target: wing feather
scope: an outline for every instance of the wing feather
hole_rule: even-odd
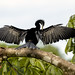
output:
[[[41,36],[40,37],[42,38],[40,38],[44,44],[47,44],[59,41],[59,40],[68,39],[71,37],[73,37],[71,38],[75,37],[75,29],[66,27],[60,26],[60,23],[59,25],[51,26],[42,30],[39,31],[39,32]]]
[[[4,42],[10,43],[19,44],[21,40],[22,41],[23,41],[26,35],[27,31],[27,30],[20,29],[13,26],[10,26],[6,25],[2,28],[0,28],[0,40],[2,41],[6,41]]]

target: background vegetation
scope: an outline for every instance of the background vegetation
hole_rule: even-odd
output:
[[[68,52],[73,52],[73,54],[74,54],[72,59],[71,62],[74,63],[75,63],[75,38],[69,38],[71,39],[67,40],[67,44],[65,50],[66,55]],[[75,29],[75,15],[72,15],[69,20],[67,26],[68,27],[70,27]]]

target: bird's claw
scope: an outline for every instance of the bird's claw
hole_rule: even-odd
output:
[[[31,42],[27,42],[27,43],[23,45],[16,48],[17,50],[23,48],[28,48],[32,50],[36,49],[40,49],[38,47]]]

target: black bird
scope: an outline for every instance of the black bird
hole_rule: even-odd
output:
[[[40,29],[40,25],[42,25],[42,27],[43,27],[45,23],[44,20],[38,20],[35,22],[35,26],[37,27],[25,30],[17,28],[13,26],[10,26],[6,25],[2,28],[0,28],[0,40],[2,41],[6,41],[4,42],[10,43],[19,44],[21,40],[22,41],[25,39],[26,44],[23,45],[17,48],[17,49],[21,48],[26,47],[33,49],[39,48],[37,47],[36,46],[37,42],[38,44],[39,39],[44,43],[42,44],[47,44],[59,41],[59,40],[68,39],[71,37],[71,38],[75,37],[75,29],[61,26],[59,26],[63,24],[58,24],[53,26],[53,25],[49,27],[44,29]]]

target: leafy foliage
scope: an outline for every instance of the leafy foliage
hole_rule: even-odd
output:
[[[37,59],[33,58],[21,57],[13,57],[6,59],[9,61],[3,61],[2,66],[2,68],[0,70],[0,74],[3,75],[59,75],[57,74],[62,75],[63,71],[62,73],[62,70],[48,63],[47,63],[44,61]],[[10,63],[11,63],[11,64],[10,65]]]
[[[71,61],[74,63],[75,63],[75,38],[70,38],[67,43],[65,50],[66,55],[68,53],[66,52],[71,52],[72,51],[74,55]],[[75,28],[75,15],[72,15],[69,20],[68,24],[67,25],[68,27]]]
[[[1,65],[0,71],[0,75],[62,75],[63,73],[63,71],[59,68],[58,68],[53,65],[51,65],[51,64],[41,60],[33,58],[23,57],[11,57],[9,58],[4,60]],[[13,48],[17,47],[17,45],[13,45],[9,46],[11,45],[1,44],[0,46],[3,47],[12,47],[10,48],[15,47]],[[50,47],[50,49],[53,48],[51,49],[56,50],[58,49],[51,47],[53,46],[48,47],[50,46],[45,46],[45,47],[41,49],[46,50],[48,49],[48,51]],[[57,55],[60,55],[58,53],[57,51]]]

